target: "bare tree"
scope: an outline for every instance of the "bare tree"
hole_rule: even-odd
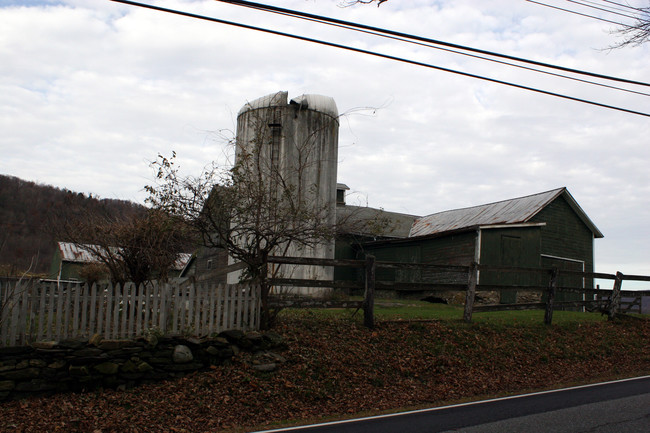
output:
[[[169,270],[177,259],[184,246],[188,244],[187,227],[183,221],[157,209],[148,209],[144,211],[120,217],[99,216],[81,212],[76,219],[60,222],[57,226],[57,234],[60,239],[75,243],[77,247],[86,251],[105,267],[113,282],[123,284],[129,281],[133,282],[138,286],[152,279],[166,279]],[[96,278],[101,270],[95,268],[92,277]]]
[[[623,25],[618,29],[613,32],[622,37],[623,41],[612,46],[611,48],[621,48],[627,46],[639,46],[649,41],[650,39],[650,7],[643,8],[636,8],[638,17],[634,23],[630,25]]]
[[[348,7],[353,6],[357,4],[366,4],[377,3],[378,8],[380,5],[389,0],[341,0],[340,5],[343,7]]]
[[[288,164],[280,165],[271,153],[274,132],[264,121],[260,121],[252,139],[248,138],[246,146],[230,141],[236,148],[236,163],[231,167],[220,167],[213,165],[197,177],[180,175],[175,162],[175,153],[169,158],[160,155],[152,165],[157,169],[158,185],[145,187],[150,194],[148,202],[155,208],[184,219],[199,235],[205,247],[224,248],[232,259],[245,264],[244,278],[251,279],[259,283],[262,289],[262,327],[269,327],[275,317],[268,304],[270,288],[267,276],[267,259],[269,255],[285,255],[302,248],[316,248],[324,242],[332,240],[336,232],[333,201],[319,198],[316,185],[308,182],[310,166],[319,162],[309,155],[310,143],[293,143],[297,148],[297,157]]]

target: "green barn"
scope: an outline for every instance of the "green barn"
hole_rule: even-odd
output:
[[[472,207],[441,212],[416,219],[407,238],[365,242],[358,247],[366,254],[374,254],[378,260],[435,264],[468,265],[475,260],[478,264],[519,267],[556,267],[560,269],[594,272],[594,239],[604,237],[565,187],[528,196]],[[378,272],[377,279],[402,282],[467,283],[467,275],[431,273],[419,271],[405,271],[386,270]],[[540,285],[539,277],[522,274],[510,274],[484,271],[479,273],[479,284],[512,285]],[[560,280],[560,286],[593,288],[593,280],[575,278]],[[508,303],[515,302],[517,293],[501,296],[501,302]],[[571,299],[571,295],[558,294],[558,301]]]

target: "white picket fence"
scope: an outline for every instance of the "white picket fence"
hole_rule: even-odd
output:
[[[178,334],[201,336],[211,335],[229,329],[251,330],[258,329],[260,317],[260,286],[236,285],[197,284],[187,285],[150,283],[136,290],[135,284],[115,285],[85,285],[73,283],[60,283],[25,282],[21,283],[1,283],[0,288],[0,346],[15,346],[43,340],[59,340],[75,338],[89,338],[96,333],[106,339],[126,339],[144,335],[148,332],[156,332],[163,335]]]

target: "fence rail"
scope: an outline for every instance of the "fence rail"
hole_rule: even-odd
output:
[[[71,283],[62,284],[27,281],[0,285],[0,346],[21,345],[40,340],[58,340],[76,338],[89,338],[96,333],[106,339],[121,339],[137,337],[154,330],[162,334],[186,334],[198,336],[208,335],[228,329],[258,329],[260,317],[260,287],[254,285],[160,284],[153,282],[136,288],[135,284],[91,286]]]
[[[650,276],[600,273],[562,270],[554,268],[521,268],[472,264],[468,266],[425,264],[375,261],[374,258],[363,260],[345,260],[290,257],[269,257],[269,262],[277,264],[308,265],[354,268],[361,269],[362,280],[339,281],[269,278],[269,284],[283,286],[344,288],[364,290],[364,323],[369,327],[375,326],[372,313],[375,289],[391,290],[397,292],[423,292],[466,291],[464,320],[470,322],[473,312],[488,311],[536,309],[545,309],[545,323],[551,324],[554,309],[580,307],[597,309],[608,314],[611,319],[618,312],[632,312],[635,307],[641,312],[641,296],[650,296],[650,291],[628,291],[620,289],[624,280],[637,281],[650,281]],[[377,281],[375,272],[377,268],[403,270],[426,270],[433,273],[453,273],[466,278],[467,283],[422,282]],[[483,305],[474,306],[475,294],[482,291],[511,292],[540,292],[546,295],[546,302]],[[531,285],[527,286],[515,285],[487,285],[478,283],[478,275],[479,271],[493,271],[505,273],[524,273],[549,277],[548,285]],[[560,276],[577,276],[586,279],[593,278],[614,280],[613,287],[609,289],[596,289],[559,286],[558,281]],[[584,300],[556,302],[554,298],[557,292],[581,293],[585,296]],[[622,296],[632,299],[626,301],[621,299]]]

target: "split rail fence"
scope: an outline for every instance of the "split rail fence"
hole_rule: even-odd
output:
[[[364,324],[369,327],[374,327],[374,299],[376,290],[387,290],[397,292],[437,292],[462,291],[466,292],[463,318],[466,322],[471,322],[473,313],[491,311],[545,309],[544,323],[552,324],[553,310],[571,308],[584,308],[591,311],[600,310],[611,319],[618,313],[632,312],[635,307],[641,312],[641,300],[643,296],[650,296],[650,291],[630,291],[622,290],[623,280],[650,282],[650,276],[598,273],[594,273],[542,268],[522,268],[481,265],[473,263],[469,266],[457,266],[376,261],[374,256],[367,256],[365,260],[318,259],[293,257],[268,257],[268,263],[294,265],[343,267],[360,269],[363,277],[356,280],[341,280],[337,281],[293,279],[289,278],[269,278],[269,283],[274,286],[303,287],[318,287],[351,290],[363,290],[365,300],[355,303],[343,301],[337,302],[329,302],[327,306],[354,306],[364,309]],[[454,281],[464,280],[468,283],[457,283],[377,281],[377,269],[390,269],[406,271],[427,271],[429,275],[444,274],[444,279],[449,280],[449,275],[455,275]],[[488,291],[503,292],[532,292],[546,294],[544,302],[481,305],[475,305],[476,293]],[[478,284],[481,271],[488,272],[527,274],[538,275],[549,282],[545,285],[494,285]],[[563,287],[559,285],[560,276],[587,279],[613,280],[612,289],[596,289],[577,287]],[[583,301],[556,301],[556,293],[581,293]],[[276,299],[275,305],[280,306],[296,305],[305,307],[316,306],[316,301],[304,301],[291,304]],[[620,301],[622,296],[633,301],[627,302]]]
[[[260,287],[252,285],[208,285],[192,284],[186,285],[149,283],[136,288],[134,284],[116,285],[89,285],[74,283],[47,283],[35,281],[0,283],[0,346],[15,346],[41,340],[58,340],[80,338],[89,338],[96,334],[106,339],[126,339],[141,336],[151,331],[164,335],[180,334],[198,336],[210,335],[224,330],[237,329],[245,330],[258,329],[260,321]]]

